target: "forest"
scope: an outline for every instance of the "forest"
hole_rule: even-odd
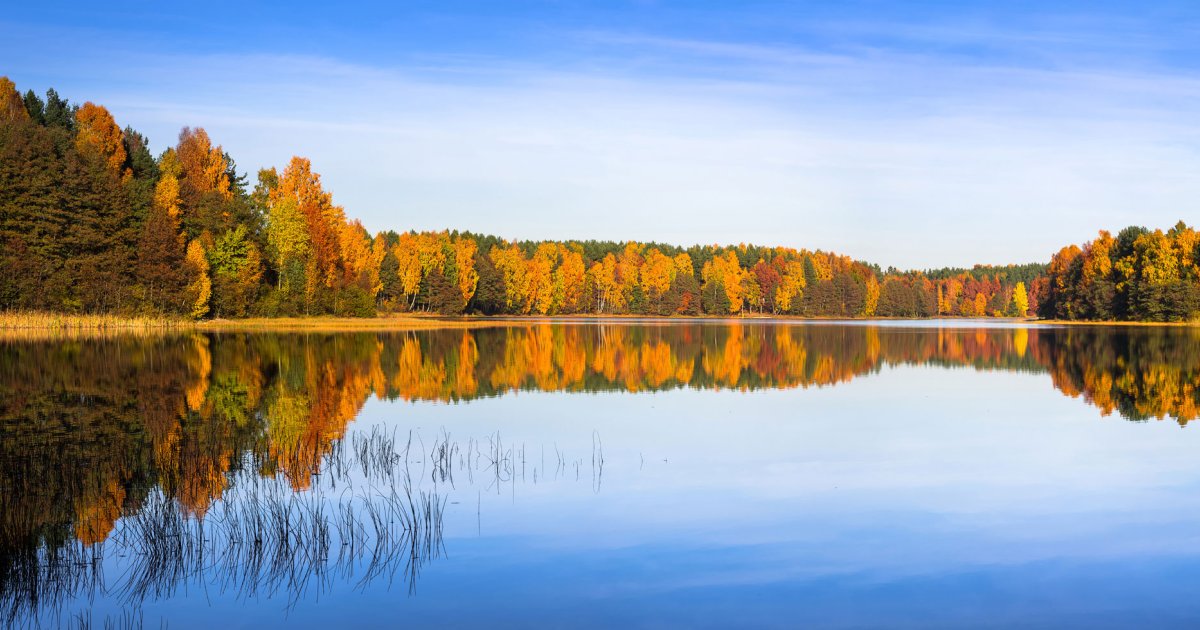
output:
[[[1096,239],[1080,247],[1071,245],[1054,254],[1047,269],[1047,283],[1040,313],[1044,316],[1061,319],[1171,321],[1193,321],[1200,312],[1200,238],[1195,231],[1181,221],[1167,232],[1132,226],[1121,230],[1115,238],[1107,231],[1101,231]]]
[[[396,312],[497,315],[624,314],[667,316],[787,315],[805,317],[1022,317],[1033,315],[1063,319],[1191,320],[1200,309],[1196,232],[1181,223],[1166,234],[1136,227],[1058,252],[1049,263],[905,271],[874,265],[831,252],[740,244],[681,247],[654,243],[594,241],[515,241],[463,231],[371,233],[337,205],[308,158],[295,157],[282,169],[260,169],[253,181],[203,128],[183,127],[174,146],[152,155],[147,138],[128,126],[122,128],[103,105],[72,103],[51,89],[42,97],[0,76],[0,310],[145,315],[194,319],[326,315],[366,317]]]

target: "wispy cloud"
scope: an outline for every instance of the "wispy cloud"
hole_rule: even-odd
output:
[[[12,72],[50,80],[66,94],[108,103],[118,116],[164,146],[184,124],[205,126],[246,168],[283,164],[293,152],[310,156],[339,201],[373,229],[455,227],[528,238],[632,238],[689,243],[749,241],[838,250],[887,265],[926,266],[1044,259],[1063,242],[1086,239],[1099,227],[1116,228],[1131,222],[1166,225],[1194,213],[1200,191],[1199,82],[1190,72],[1159,63],[1131,64],[1121,47],[1150,48],[1153,43],[1130,37],[1107,52],[1123,62],[1106,62],[1101,37],[1068,29],[1027,33],[981,28],[971,31],[936,25],[891,32],[887,43],[842,26],[838,43],[743,41],[594,30],[563,33],[575,55],[546,60],[483,55],[429,56],[397,62],[282,53],[192,54],[117,48],[73,61],[68,72],[43,62],[19,62]],[[946,54],[930,44],[976,43],[1022,49],[1024,54]]]

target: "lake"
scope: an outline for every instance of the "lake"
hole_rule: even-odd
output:
[[[327,627],[448,626],[1195,626],[1200,603],[1192,594],[1200,563],[1200,437],[1188,424],[1200,414],[1200,329],[1176,327],[1057,327],[957,320],[917,322],[573,321],[503,322],[493,327],[388,333],[230,334],[15,340],[0,342],[0,621],[11,626]]]

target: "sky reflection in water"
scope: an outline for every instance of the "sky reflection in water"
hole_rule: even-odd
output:
[[[0,347],[4,602],[26,603],[15,622],[29,621],[29,593],[42,593],[41,618],[67,620],[81,611],[96,623],[125,614],[178,626],[292,624],[435,622],[481,625],[736,625],[1187,624],[1200,614],[1187,593],[1197,566],[1199,499],[1193,430],[1200,341],[1191,329],[938,328],[698,324],[594,326],[589,323],[383,335],[239,336],[10,343]],[[137,562],[128,545],[157,497],[193,524],[201,514],[211,538],[249,487],[283,496],[318,497],[328,505],[391,487],[442,506],[416,572],[402,566],[363,582],[368,565],[351,563],[293,594],[285,581],[249,594],[215,566],[176,576],[177,589],[132,599],[119,588]],[[72,546],[103,557],[103,585],[80,582],[63,602],[45,599],[55,576],[17,568],[28,553]],[[356,469],[358,446],[387,437],[409,474],[400,482]],[[452,480],[434,476],[437,445],[449,445]],[[375,540],[362,502],[353,503],[368,551]],[[497,443],[503,463],[488,465]],[[343,546],[334,531],[330,555]]]

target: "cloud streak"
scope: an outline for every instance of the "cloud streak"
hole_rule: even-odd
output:
[[[674,242],[750,242],[831,249],[888,266],[921,267],[1044,260],[1058,246],[1134,222],[1164,226],[1196,212],[1200,139],[1195,129],[1200,83],[1188,72],[1159,64],[1108,63],[1096,50],[1103,37],[997,32],[983,36],[930,28],[901,34],[927,43],[992,42],[1022,47],[1023,56],[937,54],[924,47],[887,48],[842,29],[856,45],[745,42],[599,31],[566,33],[579,52],[555,62],[479,55],[389,63],[315,55],[237,52],[213,55],[118,49],[84,59],[67,72],[42,62],[12,69],[15,80],[27,88],[53,85],[72,98],[96,99],[163,148],[182,125],[204,126],[247,168],[284,163],[294,153],[310,156],[338,201],[373,229],[468,229],[521,238],[628,238]],[[1140,49],[1151,44],[1139,40],[1118,45]]]

